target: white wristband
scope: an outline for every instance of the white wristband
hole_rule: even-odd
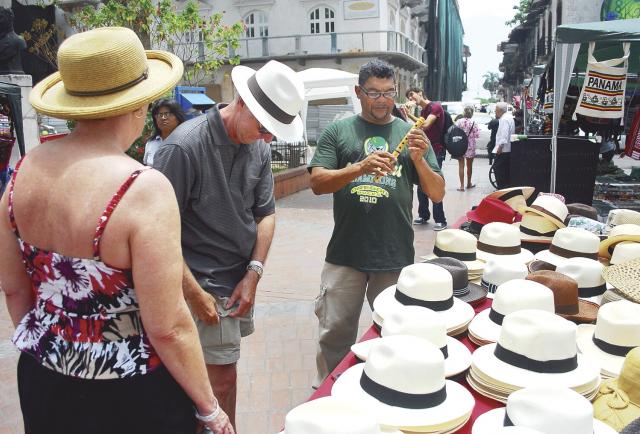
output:
[[[195,416],[198,420],[206,423],[211,422],[216,419],[219,415],[221,411],[221,409],[217,400],[216,401],[216,408],[211,414],[202,416],[197,409],[196,407],[195,412]]]

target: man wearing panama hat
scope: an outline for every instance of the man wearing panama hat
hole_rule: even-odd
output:
[[[304,100],[304,86],[294,71],[282,63],[270,61],[257,71],[244,66],[236,66],[232,71],[232,80],[237,94],[230,104],[218,104],[204,115],[181,124],[165,141],[154,157],[154,167],[164,173],[173,185],[181,212],[183,256],[187,265],[184,269],[183,291],[195,317],[211,383],[222,407],[234,422],[236,394],[236,363],[239,359],[241,338],[253,332],[253,306],[257,287],[270,246],[275,226],[275,205],[269,143],[275,136],[288,141],[299,140],[304,130],[299,114]]]

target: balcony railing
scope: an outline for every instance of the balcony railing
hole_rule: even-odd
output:
[[[235,50],[230,50],[230,57],[238,55],[243,59],[263,58],[277,56],[293,56],[300,57],[318,55],[334,55],[352,53],[382,52],[403,53],[421,63],[425,63],[425,49],[416,42],[402,33],[394,31],[368,31],[364,32],[349,32],[303,35],[275,36],[239,39],[239,48]],[[204,55],[204,47],[198,47],[202,58]],[[203,44],[195,42],[191,44]]]

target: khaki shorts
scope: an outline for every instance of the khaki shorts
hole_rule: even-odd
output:
[[[194,316],[194,320],[198,331],[201,345],[203,350],[205,363],[212,365],[224,365],[236,363],[239,359],[240,355],[240,346],[241,338],[250,335],[254,330],[254,326],[253,315],[254,311],[253,306],[245,316],[233,318],[227,315],[236,310],[238,306],[234,306],[230,309],[224,309],[229,297],[225,297],[214,295],[217,302],[217,309],[220,319],[220,323],[215,325],[211,325],[202,321],[198,318]]]

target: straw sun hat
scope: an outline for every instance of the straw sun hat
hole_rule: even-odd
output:
[[[162,96],[174,86],[182,77],[183,67],[181,60],[173,54],[163,51],[145,50],[136,34],[130,29],[118,27],[106,27],[72,35],[61,44],[58,53],[58,61],[59,71],[39,82],[33,89],[30,95],[30,102],[38,112],[61,119],[98,119],[121,115],[135,110]]]

